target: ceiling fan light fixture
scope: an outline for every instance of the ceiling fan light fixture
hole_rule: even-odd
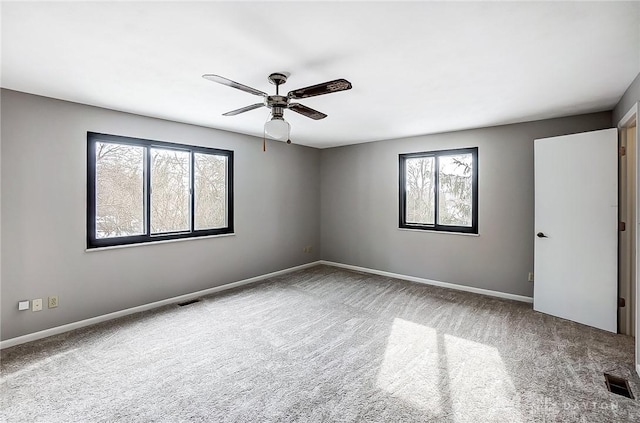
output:
[[[273,139],[283,141],[287,141],[289,138],[290,128],[290,124],[280,117],[274,117],[265,123],[264,130],[266,135]]]

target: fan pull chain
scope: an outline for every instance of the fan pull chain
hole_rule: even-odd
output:
[[[266,132],[263,128],[263,147],[262,145],[263,152],[266,152]]]

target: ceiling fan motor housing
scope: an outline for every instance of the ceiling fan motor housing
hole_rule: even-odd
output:
[[[269,96],[265,97],[264,102],[265,106],[272,109],[278,107],[283,108],[287,108],[289,102],[289,98],[285,96],[275,95],[271,95],[273,96]]]

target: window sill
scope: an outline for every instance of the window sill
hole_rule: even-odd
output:
[[[197,237],[177,238],[179,239],[162,240],[129,244],[110,246],[105,247],[89,248],[85,248],[85,252],[91,253],[92,252],[108,250],[125,248],[138,247],[161,244],[170,243],[199,240],[224,237],[235,236],[235,232],[223,234],[211,235]]]
[[[401,231],[418,232],[424,232],[441,234],[452,235],[464,236],[479,237],[480,235],[481,234],[467,233],[460,232],[446,231],[442,231],[426,229],[422,229],[402,228],[396,228]]]

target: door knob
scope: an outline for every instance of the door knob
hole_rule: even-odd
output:
[[[538,232],[537,235],[537,237],[542,238],[547,238],[547,236],[542,232]]]

